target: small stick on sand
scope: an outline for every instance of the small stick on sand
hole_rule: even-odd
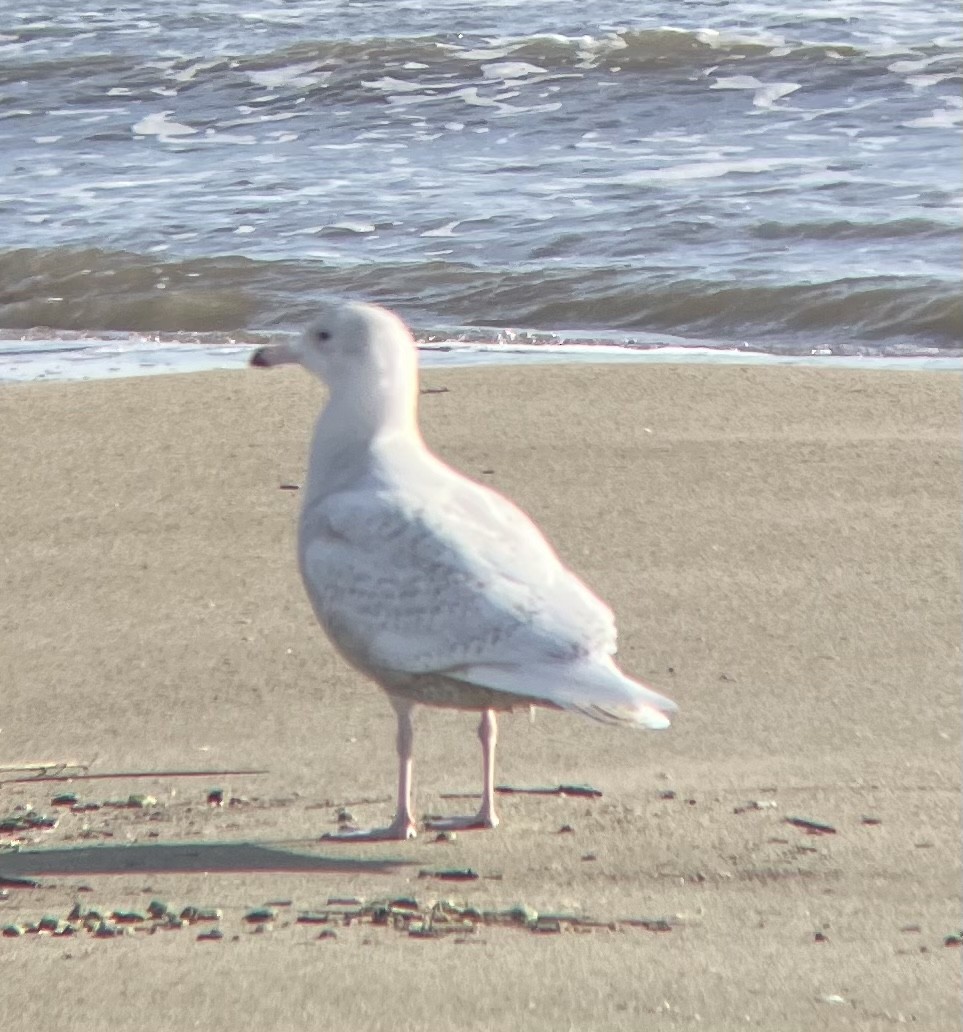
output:
[[[832,826],[800,817],[790,816],[785,818],[785,822],[793,825],[805,831],[810,834],[836,834],[836,828]]]
[[[8,768],[0,768],[0,774],[34,770],[38,772],[25,777],[8,778],[0,781],[0,784],[25,783],[48,781],[65,781],[154,778],[228,777],[245,776],[255,776],[268,774],[269,770],[171,770],[149,771],[129,771],[94,773],[86,773],[90,766],[86,764],[34,764]],[[85,772],[83,773],[63,773],[71,767]],[[47,770],[56,770],[60,773],[46,774]]]

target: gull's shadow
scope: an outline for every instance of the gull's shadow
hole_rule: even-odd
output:
[[[17,877],[100,875],[139,873],[237,873],[258,872],[336,874],[386,874],[413,862],[396,858],[364,858],[322,855],[299,851],[279,845],[269,845],[241,841],[237,842],[212,842],[83,846],[32,850],[0,854],[0,876]]]

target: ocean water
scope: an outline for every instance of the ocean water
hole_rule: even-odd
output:
[[[633,3],[530,0],[299,2],[280,0],[137,0],[98,8],[73,0],[24,0],[0,13],[0,334],[8,351],[80,355],[92,342],[122,354],[158,337],[176,347],[223,350],[301,325],[321,297],[342,296],[378,301],[400,311],[426,341],[489,344],[710,348],[767,354],[958,358],[963,356],[961,289],[961,27],[957,0],[771,4],[754,0]]]

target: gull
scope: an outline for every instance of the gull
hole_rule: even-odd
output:
[[[482,804],[476,816],[431,820],[431,828],[493,828],[498,824],[494,796],[494,764],[498,711],[535,706],[573,711],[601,721],[650,729],[666,729],[675,703],[623,673],[615,664],[616,630],[613,614],[562,562],[535,524],[507,498],[450,467],[425,446],[416,418],[419,394],[416,344],[404,323],[388,310],[361,302],[328,305],[297,339],[256,349],[250,363],[261,368],[296,362],[326,383],[330,395],[314,427],[298,531],[298,560],[305,589],[319,623],[343,658],[386,691],[397,716],[398,792],[395,816],[388,827],[340,832],[331,838],[406,840],[417,835],[412,808],[413,708],[419,704],[480,712],[479,734],[483,759]]]

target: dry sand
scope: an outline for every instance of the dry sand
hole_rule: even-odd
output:
[[[0,818],[26,803],[60,820],[55,828],[1,836],[23,848],[0,853],[0,875],[39,883],[2,889],[0,924],[26,923],[83,909],[145,909],[150,899],[221,908],[222,941],[197,941],[206,924],[107,939],[30,934],[0,938],[0,1025],[36,1029],[745,1029],[959,1027],[960,950],[943,943],[960,929],[960,377],[948,374],[624,365],[430,372],[422,405],[426,437],[453,464],[510,494],[538,520],[568,562],[613,605],[620,622],[622,665],[678,700],[682,711],[671,731],[648,735],[547,712],[503,718],[497,781],[522,786],[589,783],[602,798],[503,795],[497,832],[460,834],[456,841],[351,846],[318,841],[345,805],[362,825],[389,819],[394,788],[393,716],[383,695],[335,658],[309,612],[292,558],[297,496],[309,427],[323,393],[300,371],[221,373],[81,384],[9,386],[0,391],[0,629],[0,767],[59,761],[90,764],[89,773],[264,769],[268,774],[24,782],[0,773]],[[462,900],[486,911],[518,904],[611,922],[644,917],[651,925],[494,927],[430,938],[411,935],[410,921],[297,924],[296,916],[336,898],[383,899]],[[475,802],[440,795],[478,790],[481,767],[471,714],[419,711],[416,742],[416,804],[421,812],[467,812]],[[156,805],[73,812],[49,801],[66,790],[91,803],[149,793]],[[243,919],[249,908],[274,901],[279,916],[260,933]],[[418,872],[470,868],[479,878],[454,884]],[[795,815],[834,827],[816,836],[785,821]],[[213,787],[224,790],[225,806],[207,805]]]

